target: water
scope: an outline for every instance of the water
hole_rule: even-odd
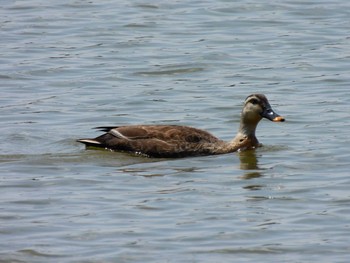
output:
[[[0,254],[1,262],[313,262],[347,262],[350,253],[349,134],[350,123],[349,90],[350,42],[349,1],[287,2],[262,3],[258,1],[162,1],[154,3],[147,1],[32,1],[3,1],[0,13],[0,65],[1,157]],[[208,130],[220,138],[230,140],[238,129],[239,113],[245,97],[254,92],[266,94],[275,110],[288,120],[284,123],[261,122],[256,135],[265,146],[255,151],[223,155],[173,160],[150,159],[105,151],[85,150],[75,139],[85,137],[93,137],[100,134],[90,128],[97,126],[145,123],[189,125]]]

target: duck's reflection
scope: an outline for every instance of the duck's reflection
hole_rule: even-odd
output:
[[[260,177],[263,175],[258,171],[259,169],[258,164],[258,160],[256,154],[256,150],[246,150],[248,151],[243,151],[238,153],[240,160],[240,169],[244,170],[248,170],[247,171],[241,178],[246,179],[251,179]]]

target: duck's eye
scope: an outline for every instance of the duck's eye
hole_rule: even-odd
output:
[[[250,102],[254,105],[258,104],[260,102],[256,99],[251,99]]]

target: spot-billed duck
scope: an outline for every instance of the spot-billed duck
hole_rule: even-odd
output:
[[[259,121],[263,118],[276,122],[283,122],[285,119],[273,111],[265,95],[261,94],[252,94],[246,98],[241,115],[239,131],[232,141],[228,142],[219,139],[206,131],[191,127],[174,125],[135,125],[115,127],[98,127],[96,128],[107,133],[93,139],[79,139],[78,141],[90,147],[96,147],[103,148],[115,151],[131,152],[137,154],[150,157],[169,158],[223,154],[258,147],[259,143],[255,135],[255,131]]]

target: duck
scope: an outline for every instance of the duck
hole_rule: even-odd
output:
[[[268,100],[264,94],[251,94],[245,99],[241,113],[240,120],[240,124],[236,136],[230,141],[221,140],[210,133],[204,130],[188,126],[174,125],[146,125],[110,126],[97,127],[95,128],[106,133],[92,139],[78,139],[77,141],[84,144],[87,148],[92,147],[121,152],[127,152],[147,157],[160,158],[180,158],[194,156],[216,155],[229,153],[251,149],[261,146],[255,134],[258,123],[264,118],[274,122],[284,122],[285,118],[277,114],[272,108]]]

